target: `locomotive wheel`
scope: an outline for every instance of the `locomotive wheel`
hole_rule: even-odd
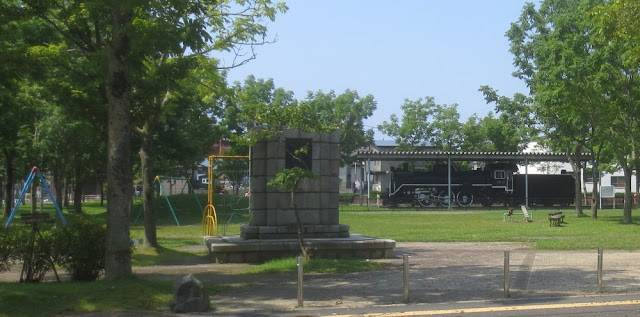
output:
[[[464,207],[469,207],[473,202],[474,198],[472,193],[464,190],[459,192],[456,196],[456,201],[459,206]]]
[[[430,194],[427,192],[419,192],[417,195],[417,200],[420,206],[424,207],[428,207],[432,205],[432,201],[430,199]]]
[[[453,192],[452,192],[450,196],[448,195],[447,194],[448,190],[442,190],[438,196],[438,201],[440,206],[443,207],[448,207],[450,200],[452,203],[455,199]]]

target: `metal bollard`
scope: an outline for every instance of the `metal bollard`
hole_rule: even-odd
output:
[[[510,251],[504,251],[504,297],[509,299],[510,295],[510,272],[509,267],[510,263],[509,259],[510,255]]]
[[[409,302],[409,255],[405,254],[403,254],[403,291],[404,289],[403,295],[403,299],[405,303]]]
[[[598,293],[602,293],[603,283],[603,249],[599,247],[598,252],[597,273],[597,291]]]
[[[298,274],[297,279],[298,283],[297,294],[298,307],[302,307],[304,306],[303,299],[303,261],[301,256],[297,256],[297,262]]]

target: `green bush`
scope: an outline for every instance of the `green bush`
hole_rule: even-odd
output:
[[[9,270],[11,266],[18,261],[23,262],[23,270],[21,274],[21,282],[39,282],[52,267],[52,257],[54,254],[52,237],[50,230],[40,230],[37,235],[30,225],[15,224],[7,229],[3,229],[0,233],[0,272]]]
[[[18,246],[19,244],[19,234],[20,228],[9,227],[6,230],[3,226],[0,230],[0,273],[3,272],[8,271],[15,262],[21,259]]]
[[[97,279],[104,270],[105,264],[106,238],[106,226],[91,220],[85,217],[79,217],[71,219],[68,226],[56,230],[56,262],[61,266],[65,267],[69,273],[72,280],[81,281],[93,281]]]

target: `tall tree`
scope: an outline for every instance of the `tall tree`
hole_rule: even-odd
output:
[[[602,36],[597,38],[598,49],[604,52],[606,63],[603,69],[604,75],[599,78],[599,83],[605,88],[603,94],[609,107],[608,111],[607,124],[609,134],[613,140],[613,146],[616,159],[624,172],[625,182],[624,222],[629,224],[632,220],[631,213],[632,208],[631,177],[634,167],[637,175],[640,168],[640,140],[637,136],[640,131],[640,109],[638,105],[640,98],[639,80],[640,76],[640,25],[637,21],[640,17],[640,4],[636,1],[620,0],[606,1],[595,8],[590,12],[596,27],[597,34]],[[636,193],[640,186],[636,181]]]
[[[157,247],[153,182],[157,173],[170,171],[177,172],[178,167],[183,167],[179,175],[187,175],[186,171],[199,162],[209,152],[209,147],[220,134],[213,128],[221,114],[222,101],[226,99],[226,83],[218,71],[216,61],[201,56],[187,57],[183,56],[149,62],[140,78],[136,78],[136,86],[134,115],[135,131],[140,143],[139,154],[142,179],[142,187],[145,233],[144,245],[153,247]]]
[[[131,129],[132,92],[137,76],[143,73],[144,62],[165,56],[172,57],[182,49],[182,53],[189,51],[195,54],[205,54],[220,50],[236,51],[241,57],[231,66],[241,64],[256,57],[252,50],[248,52],[242,49],[254,43],[263,43],[267,20],[273,20],[276,14],[287,10],[283,3],[272,3],[268,0],[230,1],[168,1],[164,0],[146,1],[56,1],[23,0],[19,7],[33,14],[56,30],[65,40],[69,50],[76,52],[94,64],[103,83],[100,85],[108,111],[108,195],[109,201],[107,217],[107,249],[106,278],[114,278],[131,273],[129,233],[130,206],[133,192],[130,137]],[[165,34],[163,38],[155,34]]]
[[[582,165],[579,157],[583,149],[593,148],[590,130],[600,130],[598,119],[604,104],[603,93],[597,81],[602,63],[601,58],[592,40],[594,34],[592,24],[587,17],[587,13],[600,1],[594,0],[545,0],[537,11],[532,3],[525,5],[520,19],[511,25],[507,35],[511,43],[510,51],[514,54],[514,63],[518,70],[513,74],[526,82],[535,100],[535,111],[544,126],[549,148],[569,153],[568,158],[574,170],[576,195],[576,215],[583,215],[580,172]]]
[[[6,175],[4,183],[4,213],[8,217],[13,204],[13,186],[15,182],[16,168],[19,158],[26,155],[22,136],[29,135],[32,140],[35,121],[34,93],[38,90],[33,81],[38,73],[38,65],[29,53],[29,48],[40,41],[53,39],[46,33],[51,31],[42,23],[34,19],[22,9],[19,1],[4,0],[0,2],[0,73],[0,122],[0,155],[3,159]]]

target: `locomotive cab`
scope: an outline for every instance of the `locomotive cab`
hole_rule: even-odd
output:
[[[514,178],[513,176],[518,170],[517,165],[510,163],[496,163],[494,164],[489,164],[487,167],[488,174],[491,180],[492,188],[502,190],[506,193],[513,193],[513,182]]]

